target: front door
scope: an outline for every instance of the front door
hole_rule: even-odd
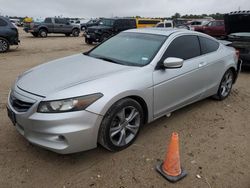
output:
[[[199,99],[203,92],[206,84],[206,79],[208,75],[202,68],[205,64],[204,59],[200,56],[201,54],[199,41],[197,36],[186,35],[184,36],[180,36],[174,39],[169,46],[163,56],[161,62],[163,62],[166,58],[171,57],[175,57],[180,58],[184,60],[183,67],[174,69],[156,69],[153,74],[154,88],[154,119],[168,113],[183,106],[193,102]]]

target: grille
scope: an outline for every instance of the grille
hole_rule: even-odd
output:
[[[21,112],[25,112],[29,110],[29,109],[33,104],[34,103],[25,102],[21,100],[18,99],[12,95],[10,97],[10,102],[12,106],[16,111]]]

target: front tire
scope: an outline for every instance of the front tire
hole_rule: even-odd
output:
[[[223,77],[220,84],[219,88],[216,95],[213,96],[214,99],[219,100],[223,100],[225,99],[230,95],[234,79],[234,74],[232,70],[230,69],[228,70],[227,70],[223,76]]]
[[[99,130],[98,141],[102,146],[111,151],[119,151],[124,149],[131,145],[134,142],[138,135],[141,127],[143,124],[144,117],[143,110],[141,106],[138,102],[134,100],[129,98],[125,98],[115,103],[108,111],[104,117]]]
[[[0,38],[0,53],[3,53],[8,51],[9,50],[9,46],[10,46],[8,41],[6,39],[2,38]]]
[[[105,33],[101,36],[100,42],[101,40],[101,42],[105,41],[110,37],[109,34]]]
[[[90,44],[90,45],[94,42],[90,39],[85,38],[85,42],[86,44]]]

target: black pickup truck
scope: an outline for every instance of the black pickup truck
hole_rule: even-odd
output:
[[[70,23],[67,19],[63,18],[47,18],[42,22],[33,22],[25,24],[24,25],[24,31],[28,33],[30,33],[35,37],[47,37],[47,34],[50,33],[56,33],[65,34],[66,36],[70,36],[72,33],[72,36],[77,37],[78,37],[80,33],[80,29],[79,25],[75,25]]]
[[[240,59],[243,61],[242,64],[243,67],[246,66],[250,67],[250,11],[235,11],[237,12],[233,12],[224,15],[225,27],[225,28],[227,35],[227,40],[231,42],[233,42],[229,45],[239,50],[240,54]]]

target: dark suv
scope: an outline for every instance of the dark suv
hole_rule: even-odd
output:
[[[107,39],[112,36],[117,34],[122,31],[130,29],[136,28],[136,21],[135,19],[127,18],[103,18],[99,23],[99,25],[98,26],[94,26],[87,28],[85,37],[85,41],[87,44],[91,44],[94,42],[101,42]]]
[[[18,45],[19,41],[19,36],[17,28],[13,25],[9,19],[4,17],[0,16],[0,53],[5,52],[9,50],[9,46],[12,45]]]

